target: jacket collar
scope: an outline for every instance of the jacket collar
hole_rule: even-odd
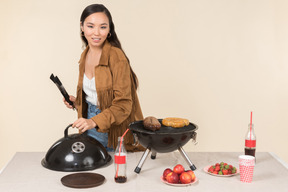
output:
[[[99,65],[108,65],[108,62],[110,54],[110,50],[112,46],[111,45],[107,39],[104,43],[102,50],[102,53],[100,58]]]
[[[104,43],[102,50],[102,53],[100,58],[99,65],[108,65],[109,56],[110,54],[110,50],[112,46],[107,39]],[[89,49],[89,47],[88,45],[81,55],[79,62],[80,65],[84,65],[85,63],[86,56]]]

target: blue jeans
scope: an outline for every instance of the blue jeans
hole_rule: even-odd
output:
[[[106,149],[109,153],[109,151],[114,151],[114,149],[109,147],[107,147],[108,143],[108,133],[101,133],[96,130],[96,128],[91,128],[93,129],[87,130],[87,135],[94,138],[100,142]],[[101,111],[97,106],[96,106],[88,102],[87,101],[88,106],[87,117],[87,119],[89,119],[102,112]]]

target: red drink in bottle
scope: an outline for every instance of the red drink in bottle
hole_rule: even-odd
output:
[[[249,124],[247,133],[245,139],[245,155],[250,155],[255,157],[256,147],[256,137],[254,129],[254,125],[253,124]]]
[[[115,171],[115,175],[114,179],[116,183],[124,183],[127,181],[126,170],[126,164],[127,152],[124,145],[124,139],[120,137],[118,137],[118,143],[117,147],[115,151],[114,157]]]

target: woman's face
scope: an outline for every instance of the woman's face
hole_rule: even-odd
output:
[[[90,15],[84,20],[84,23],[81,23],[81,29],[84,33],[84,35],[87,40],[90,47],[97,47],[101,48],[103,45],[103,44],[107,37],[110,30],[109,24],[109,20],[105,13],[101,12],[97,12]]]

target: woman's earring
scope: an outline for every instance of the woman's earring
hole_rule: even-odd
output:
[[[111,37],[111,33],[109,31],[107,38],[110,38]]]

